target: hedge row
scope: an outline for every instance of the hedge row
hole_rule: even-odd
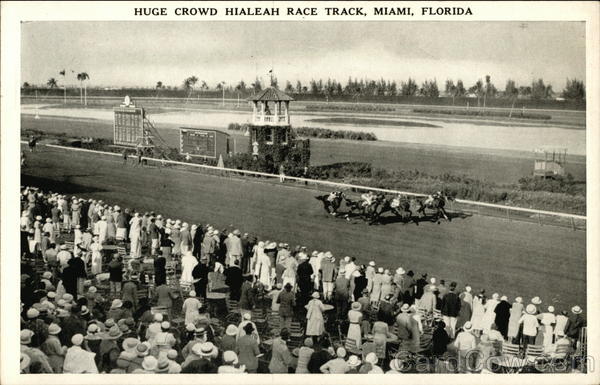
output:
[[[449,115],[468,116],[477,116],[500,117],[508,117],[524,119],[541,120],[550,120],[551,116],[549,115],[525,112],[519,109],[515,109],[512,113],[505,111],[483,110],[473,110],[464,109],[466,110],[456,109],[442,109],[420,108],[411,110],[415,113],[429,113]]]
[[[305,138],[337,139],[343,139],[361,141],[376,141],[377,139],[376,135],[372,133],[359,131],[336,130],[314,127],[295,127],[293,130],[298,137]],[[248,124],[230,123],[227,128],[229,130],[245,132],[248,128]]]
[[[353,105],[339,105],[328,104],[324,105],[307,105],[304,110],[311,111],[342,111],[365,112],[392,112],[396,109],[392,107],[381,106],[375,105],[363,105],[359,104]]]

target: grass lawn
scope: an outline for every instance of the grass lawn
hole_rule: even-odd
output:
[[[546,305],[554,304],[559,311],[577,304],[585,307],[586,293],[586,232],[480,216],[467,216],[441,223],[423,222],[419,225],[395,223],[371,227],[361,222],[349,222],[327,215],[314,197],[316,191],[250,180],[229,179],[167,168],[159,169],[124,166],[120,157],[97,156],[41,147],[39,152],[28,154],[28,167],[22,171],[21,184],[97,199],[142,211],[154,210],[171,218],[177,218],[193,223],[210,223],[221,228],[238,228],[264,239],[306,245],[309,249],[330,250],[338,260],[346,255],[355,256],[362,264],[372,260],[388,268],[395,269],[399,266],[450,281],[456,280],[461,288],[468,283],[476,291],[484,287],[489,295],[495,292],[508,296],[511,301],[519,294],[526,299],[539,295]]]

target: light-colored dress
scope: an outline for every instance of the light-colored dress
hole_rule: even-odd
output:
[[[131,247],[130,252],[132,257],[137,258],[141,257],[141,218],[137,217],[133,217],[130,221],[129,235],[131,243]]]
[[[484,320],[485,312],[485,307],[480,297],[476,296],[473,300],[473,310],[471,320],[472,325],[474,330],[483,330],[485,322]]]
[[[71,206],[71,216],[72,214],[71,224],[74,228],[76,225],[80,225],[81,209],[81,205],[78,203],[73,203]]]
[[[116,237],[116,225],[114,221],[114,218],[112,214],[108,214],[106,222],[107,222],[107,238],[110,239],[115,239]]]
[[[347,338],[351,339],[355,341],[358,348],[360,348],[362,343],[361,323],[362,317],[362,312],[354,310],[350,310],[348,313],[348,317],[349,325],[347,334]]]
[[[182,273],[180,281],[183,284],[192,284],[193,282],[192,272],[194,268],[198,263],[197,258],[192,255],[186,255],[182,257]]]
[[[171,231],[170,238],[174,244],[173,243],[172,250],[172,254],[178,257],[181,253],[181,241],[180,230],[172,227]]]
[[[520,328],[519,321],[523,313],[524,305],[521,303],[514,302],[512,305],[510,312],[509,322],[507,336],[509,338],[516,338],[518,334]]]
[[[258,276],[258,279],[269,291],[271,287],[271,262],[269,256],[266,255],[262,249],[258,249],[257,258],[255,270],[255,275]]]
[[[90,245],[90,249],[92,253],[91,256],[92,263],[91,266],[91,271],[93,275],[96,275],[102,273],[102,255],[101,251],[103,246],[99,243],[94,242]]]
[[[485,310],[483,324],[483,332],[487,334],[491,329],[492,324],[496,321],[495,320],[496,315],[495,310],[496,307],[499,303],[499,301],[494,299],[489,299],[485,305]]]
[[[393,276],[386,274],[385,273],[382,277],[380,299],[384,299],[386,296],[392,292],[392,284],[391,286]]]
[[[324,320],[322,312],[324,311],[324,306],[322,302],[318,299],[312,299],[308,304],[307,318],[306,335],[309,336],[319,336],[323,334],[325,330],[324,325]],[[360,324],[359,329],[360,331]]]

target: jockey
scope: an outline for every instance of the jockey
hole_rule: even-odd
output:
[[[428,195],[428,196],[424,202],[425,205],[432,204],[435,199],[435,195],[437,194],[432,194],[434,195]]]
[[[333,202],[333,201],[341,196],[341,192],[339,191],[333,191],[328,195],[327,199],[329,202]]]
[[[393,199],[390,205],[392,208],[396,208],[400,206],[401,198],[402,200],[402,195],[400,194],[393,198]]]
[[[361,199],[363,200],[362,205],[363,207],[367,207],[372,205],[375,198],[375,196],[372,191],[368,191],[367,193],[361,195]]]

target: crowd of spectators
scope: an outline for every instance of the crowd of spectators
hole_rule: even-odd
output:
[[[232,228],[221,230],[208,224],[191,224],[150,212],[140,212],[95,200],[26,188],[21,193],[21,373],[314,373],[497,372],[516,365],[503,365],[511,346],[520,370],[539,360],[568,359],[585,349],[585,322],[580,305],[561,310],[537,296],[528,301],[472,287],[411,270],[379,266],[374,260],[362,265],[354,257],[336,257],[331,251],[316,251],[271,240],[261,240]],[[569,370],[582,370],[580,365],[569,365]],[[418,370],[417,360],[428,362]]]

